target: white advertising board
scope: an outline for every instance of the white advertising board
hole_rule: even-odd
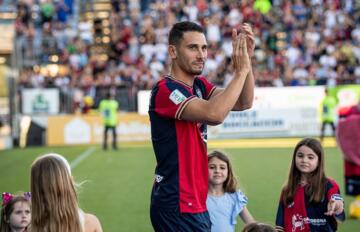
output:
[[[22,93],[22,113],[25,114],[58,114],[59,112],[59,90],[57,89],[43,89],[35,88],[33,89],[23,89],[21,93]]]
[[[276,109],[306,107],[319,107],[320,103],[324,97],[324,86],[315,86],[313,87],[287,87],[277,88],[269,87],[255,88],[254,94],[254,98],[253,109]],[[141,115],[148,115],[148,110],[151,91],[147,90],[143,90],[138,92],[138,113]]]
[[[150,100],[151,91],[147,90],[140,90],[142,91],[138,91],[138,113],[141,115],[147,115],[148,113],[148,111]]]
[[[251,110],[240,112],[231,112],[222,124],[214,127],[208,126],[208,135],[210,139],[215,138],[266,137],[312,136],[318,136],[320,131],[319,110],[320,103],[324,97],[324,86],[316,86],[312,87],[292,87],[274,88],[270,87],[262,88],[255,88],[253,106]],[[147,115],[150,95],[150,91],[140,91],[138,95],[138,114]]]
[[[300,108],[304,107],[307,108],[311,107],[314,108],[318,108],[321,102],[324,97],[324,86],[314,86],[312,87],[287,87],[277,88],[271,87],[255,88],[254,94],[254,98],[253,109],[273,109],[296,108]]]
[[[253,109],[241,112],[231,112],[221,125],[215,126],[208,126],[208,135],[209,139],[230,138],[280,137],[317,136],[319,135],[320,127],[320,123],[317,119],[317,109],[313,108],[303,108],[271,109]]]

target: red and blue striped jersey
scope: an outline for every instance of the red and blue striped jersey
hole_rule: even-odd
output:
[[[333,216],[328,216],[324,214],[327,210],[327,206],[332,197],[337,197],[341,198],[339,188],[337,184],[334,180],[328,179],[326,185],[325,197],[321,202],[317,203],[310,202],[310,198],[305,192],[306,186],[298,186],[295,192],[294,199],[292,203],[288,205],[284,205],[282,199],[280,199],[276,220],[276,228],[278,231],[293,232],[332,232],[337,230],[337,223],[336,219],[341,220],[345,220],[345,216],[344,212],[339,215]]]
[[[216,87],[203,77],[195,77],[193,86],[190,86],[169,76],[165,76],[165,78],[159,81],[152,90],[150,101],[149,112],[151,127],[151,135],[153,147],[156,157],[157,163],[155,171],[155,180],[152,191],[151,202],[156,207],[172,209],[178,209],[182,213],[198,213],[206,211],[206,202],[208,187],[208,172],[206,142],[206,125],[202,123],[189,121],[181,120],[182,113],[188,103],[196,98],[201,98],[207,100],[210,98]]]

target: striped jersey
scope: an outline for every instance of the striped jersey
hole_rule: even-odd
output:
[[[278,231],[293,232],[332,232],[337,230],[337,223],[336,219],[341,220],[345,220],[345,216],[344,212],[339,215],[333,216],[328,216],[324,214],[327,210],[327,206],[331,198],[342,199],[340,195],[339,188],[336,182],[328,178],[326,186],[325,196],[321,202],[317,203],[310,202],[309,196],[305,193],[306,185],[304,186],[299,185],[295,192],[293,202],[286,206],[281,199],[279,205],[276,220],[276,228]]]
[[[207,100],[210,98],[216,87],[203,77],[195,77],[192,87],[170,76],[166,76],[156,84],[152,90],[150,101],[149,112],[151,127],[151,137],[157,163],[155,171],[155,179],[152,191],[151,204],[156,207],[161,208],[175,209],[182,213],[200,213],[206,211],[206,202],[208,187],[208,166],[206,144],[206,124],[195,122],[181,120],[181,115],[187,104],[196,98],[201,98]]]

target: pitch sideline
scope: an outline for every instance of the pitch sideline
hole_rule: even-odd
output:
[[[90,147],[82,153],[73,160],[70,164],[71,168],[73,169],[77,166],[84,160],[91,155],[92,155],[96,148],[94,147]]]
[[[303,138],[264,138],[256,139],[258,138],[250,139],[246,139],[240,138],[238,139],[234,139],[212,140],[208,140],[208,147],[212,149],[217,148],[275,148],[290,148],[295,146],[297,142]],[[151,146],[151,142],[147,141],[137,142],[119,142],[120,148],[124,147],[128,148],[145,147]],[[324,139],[323,146],[326,147],[335,147],[337,146],[335,138],[329,137]]]
[[[295,145],[302,139],[300,138],[267,138],[263,139],[239,139],[219,140],[215,140],[209,141],[208,146],[210,148],[288,148],[295,147]],[[323,146],[326,147],[335,147],[337,146],[336,141],[334,138],[325,138],[323,142]]]

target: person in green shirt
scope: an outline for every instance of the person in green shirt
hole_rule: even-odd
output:
[[[320,141],[323,141],[325,129],[326,125],[328,124],[331,126],[333,134],[334,137],[335,135],[336,128],[334,123],[335,121],[335,111],[337,103],[335,97],[331,96],[329,93],[328,89],[325,89],[325,93],[326,95],[321,104],[322,112],[322,117],[321,115],[322,122],[320,138]]]
[[[103,119],[104,127],[103,148],[105,150],[107,150],[107,139],[108,131],[111,130],[113,139],[112,142],[112,147],[115,151],[117,148],[117,136],[116,129],[117,123],[118,103],[113,97],[111,93],[107,93],[105,99],[101,100],[99,106],[99,110],[101,113]]]

